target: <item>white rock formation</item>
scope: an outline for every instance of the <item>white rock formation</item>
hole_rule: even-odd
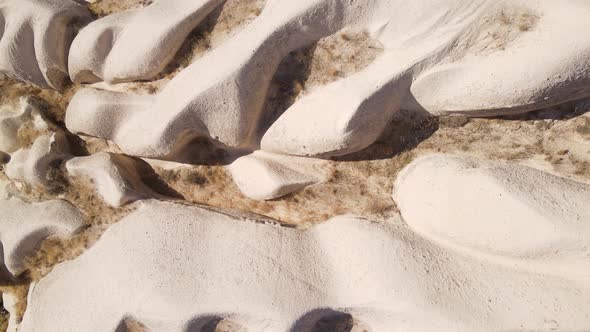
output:
[[[78,27],[91,20],[91,16],[85,6],[73,0],[3,0],[0,4],[0,72],[15,79],[40,86],[60,89],[67,78],[67,63],[69,47]]]
[[[143,183],[139,175],[136,163],[132,158],[122,155],[106,153],[99,153],[85,157],[77,157],[67,161],[66,168],[69,176],[90,178],[96,186],[97,191],[106,203],[114,207],[118,207],[136,200],[151,197],[157,197],[161,196],[151,190],[147,185]]]
[[[228,168],[234,181],[244,195],[250,198],[260,200],[266,200],[280,197],[302,189],[308,186],[322,181],[327,178],[325,164],[325,162],[315,159],[300,157],[279,155],[262,151],[257,151],[251,154],[241,157],[235,160]]]
[[[172,59],[189,33],[216,7],[223,3],[223,0],[159,0],[144,8],[129,10],[106,16],[91,23],[82,30],[73,41],[69,57],[69,70],[73,81],[80,83],[92,83],[104,80],[110,83],[151,79],[161,72]]]
[[[10,276],[16,276],[24,271],[23,259],[39,245],[41,241],[50,236],[69,237],[84,225],[83,215],[67,201],[55,200],[29,204],[15,198],[8,200],[0,200],[0,215],[2,219],[0,226],[0,240],[2,247],[2,267],[6,269]]]
[[[22,148],[13,153],[10,160],[5,167],[6,174],[10,179],[24,182],[35,187],[44,187],[50,184],[47,175],[51,168],[55,167],[55,163],[67,159],[71,157],[68,141],[63,131],[59,131],[49,135],[49,134],[38,137],[30,148]]]
[[[123,319],[138,321],[151,331],[196,331],[213,319],[226,318],[252,331],[308,331],[321,318],[334,314],[332,310],[349,313],[373,331],[402,331],[573,330],[587,330],[590,326],[590,280],[565,271],[558,277],[541,273],[522,264],[502,265],[472,256],[470,251],[449,249],[415,234],[399,220],[375,223],[352,217],[338,217],[304,231],[261,223],[199,208],[147,200],[133,213],[110,228],[93,247],[76,259],[60,265],[31,289],[28,307],[19,331],[34,331],[41,327],[46,331],[115,331]],[[530,235],[538,238],[552,236],[544,233]],[[514,219],[514,223],[529,221]]]
[[[20,97],[18,109],[5,105],[0,108],[0,152],[11,153],[17,150],[20,146],[18,139],[18,132],[21,127],[22,126],[29,121],[32,121],[33,126],[32,127],[38,130],[41,130],[49,128],[49,124],[35,104],[32,98],[28,97]]]
[[[578,275],[590,281],[590,186],[561,178],[528,167],[505,163],[485,161],[472,158],[436,154],[424,157],[414,161],[400,173],[394,186],[394,198],[406,223],[415,231],[424,237],[442,245],[469,251],[479,255],[492,256],[508,264],[525,259],[529,265],[541,268],[548,274],[563,275]]]
[[[412,110],[425,110],[435,113],[463,113],[476,116],[524,112],[590,95],[590,40],[581,33],[571,32],[589,30],[590,3],[578,0],[551,1],[541,0],[496,1],[488,0],[401,1],[381,0],[348,1],[338,0],[305,0],[286,3],[280,0],[269,0],[261,15],[243,30],[181,72],[156,96],[139,97],[121,93],[93,91],[81,91],[74,98],[67,111],[66,124],[71,131],[113,140],[128,154],[149,157],[163,157],[171,155],[194,137],[207,137],[223,147],[256,150],[260,145],[256,133],[269,84],[279,63],[288,53],[347,27],[368,29],[386,48],[382,55],[362,71],[317,90],[298,101],[273,124],[262,139],[262,149],[278,153],[326,157],[351,153],[366,147],[379,137],[394,113],[401,107]],[[108,60],[113,63],[127,63],[127,54],[123,54]],[[145,41],[157,45],[160,38]]]

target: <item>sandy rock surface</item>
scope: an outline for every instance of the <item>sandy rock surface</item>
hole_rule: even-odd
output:
[[[228,167],[233,179],[242,192],[248,197],[259,200],[265,200],[277,198],[301,190],[306,187],[322,181],[327,178],[326,165],[321,161],[307,158],[279,155],[261,151],[257,151],[252,154],[238,158]]]
[[[95,185],[98,192],[103,199],[110,205],[114,207],[119,207],[123,205],[139,199],[151,197],[158,197],[159,195],[146,185],[142,181],[138,174],[138,168],[135,161],[131,158],[121,155],[105,153],[99,153],[86,157],[78,157],[68,160],[65,166],[67,171],[68,175],[75,177],[83,177],[90,178]]]
[[[250,330],[265,331],[284,331],[293,328],[305,330],[314,326],[318,320],[339,311],[347,313],[375,331],[402,329],[416,331],[433,328],[452,331],[457,329],[478,331],[490,329],[509,330],[522,328],[530,330],[546,329],[548,313],[561,329],[571,330],[588,328],[588,294],[576,287],[588,284],[571,273],[556,278],[518,266],[509,267],[472,258],[470,250],[447,249],[416,235],[397,218],[381,224],[353,217],[339,217],[304,231],[267,224],[202,209],[166,203],[146,202],[135,212],[108,230],[94,247],[74,261],[61,265],[32,289],[30,309],[26,312],[20,331],[32,331],[37,326],[47,326],[49,331],[77,330],[94,331],[114,330],[126,317],[138,321],[149,330],[187,329],[218,317],[232,321]],[[503,225],[496,225],[497,230],[511,231]],[[60,306],[47,306],[50,301],[58,301]],[[426,312],[429,320],[421,319]]]
[[[92,17],[85,6],[73,0],[4,0],[0,5],[0,21],[3,27],[0,31],[0,73],[16,79],[42,87],[57,89],[63,88],[68,76],[67,65],[68,61],[69,47],[79,27],[90,21]]]
[[[532,265],[544,266],[545,273],[560,275],[564,272],[584,278],[590,277],[590,267],[587,259],[590,237],[590,207],[587,203],[590,199],[590,185],[568,180],[527,167],[449,155],[432,155],[417,159],[400,173],[394,185],[394,198],[404,219],[413,230],[425,237],[448,246],[468,249],[482,254],[526,261]],[[560,266],[551,262],[564,262],[567,266]],[[529,231],[534,229],[535,236],[530,236]]]
[[[6,165],[6,174],[10,179],[24,182],[35,187],[44,187],[50,185],[50,181],[47,177],[49,172],[56,168],[58,163],[71,157],[68,140],[62,131],[49,135],[45,135],[38,137],[30,148],[21,148],[13,153],[10,160]]]
[[[199,331],[203,332],[274,331],[585,331],[590,329],[590,253],[590,38],[590,3],[585,0],[354,0],[0,0],[0,205],[1,279],[0,331]]]
[[[2,220],[0,227],[0,239],[3,249],[3,264],[2,268],[8,271],[10,276],[16,276],[24,270],[23,262],[24,256],[33,251],[42,240],[50,236],[70,236],[84,224],[83,217],[77,209],[66,201],[57,200],[31,204],[12,198],[13,199],[0,201],[0,213]]]
[[[361,72],[330,84],[295,103],[270,128],[262,140],[262,149],[287,154],[322,156],[344,155],[364,149],[378,139],[395,112],[401,108],[438,114],[459,113],[475,116],[520,113],[565,102],[590,94],[587,59],[590,43],[587,39],[570,34],[571,30],[582,31],[589,29],[583,18],[590,13],[588,5],[579,1],[567,1],[558,5],[545,1],[443,1],[436,4],[424,0],[408,5],[376,0],[341,6],[342,14],[328,1],[306,0],[290,6],[278,1],[269,1],[259,17],[232,38],[182,71],[155,97],[140,98],[122,93],[81,91],[69,108],[68,130],[113,140],[128,154],[149,157],[170,157],[194,137],[207,137],[224,148],[253,149],[261,145],[254,134],[260,125],[264,100],[273,74],[284,57],[298,48],[350,26],[372,30],[383,24],[373,35],[385,46],[384,53]],[[114,129],[105,118],[115,113],[122,123]],[[171,11],[187,5],[171,1],[161,5]],[[558,40],[567,52],[550,52]],[[78,125],[83,117],[91,119],[90,128]],[[126,63],[127,56],[121,55],[116,63]],[[566,16],[572,18],[562,25],[561,18]],[[149,13],[153,5],[139,11]],[[151,133],[148,140],[143,135],[144,131]],[[540,52],[551,56],[535,57]],[[159,46],[157,38],[149,43]],[[404,13],[401,21],[396,14]],[[415,32],[407,34],[410,26]]]

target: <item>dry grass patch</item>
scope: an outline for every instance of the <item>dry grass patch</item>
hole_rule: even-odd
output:
[[[299,98],[315,89],[334,81],[351,75],[367,67],[383,50],[382,45],[377,41],[373,39],[364,31],[343,31],[336,34],[326,37],[307,47],[291,52],[280,64],[272,80],[268,90],[263,119],[258,134],[260,138],[272,123]]]
[[[463,41],[462,48],[470,48],[474,49],[476,53],[487,54],[500,50],[505,50],[507,46],[515,40],[522,34],[534,29],[540,19],[537,14],[528,10],[529,9],[513,6],[503,6],[490,15],[483,17],[474,34]]]
[[[33,201],[41,201],[53,199],[65,199],[81,210],[88,224],[82,231],[70,238],[63,239],[57,238],[49,238],[42,242],[39,248],[33,253],[25,258],[25,265],[32,280],[38,280],[49,273],[56,264],[75,258],[91,246],[110,225],[120,220],[134,209],[134,205],[129,205],[119,208],[113,208],[104,203],[97,193],[93,184],[89,181],[77,178],[76,182],[63,184],[62,193],[56,193],[37,190],[26,185],[21,192],[26,200]]]
[[[0,285],[0,293],[8,293],[13,295],[16,301],[14,311],[17,321],[20,322],[23,316],[26,309],[27,303],[27,298],[30,285],[30,279],[25,275],[15,280],[8,282],[2,282]],[[0,314],[0,324],[4,325],[8,323],[9,313],[2,306],[2,311]]]
[[[119,12],[132,9],[142,8],[147,6],[154,2],[151,0],[124,0],[126,1],[118,0],[97,0],[92,3],[90,3],[88,7],[91,12],[98,17],[102,17]]]
[[[173,59],[166,68],[156,79],[161,79],[165,78],[170,79],[177,75],[179,72],[201,57],[212,48],[226,40],[239,30],[259,16],[265,4],[265,0],[228,0],[221,6],[215,10],[191,32]]]
[[[7,80],[0,80],[0,104],[7,104],[15,107],[19,106],[20,97],[25,96],[35,96],[39,101],[39,105],[44,115],[51,121],[63,126],[66,108],[76,91],[82,86],[73,84],[68,86],[61,92],[50,89],[42,89],[26,83],[17,82],[13,80],[9,79]]]
[[[306,90],[311,90],[315,87],[327,84],[336,80],[353,74],[368,66],[383,50],[383,45],[376,40],[371,38],[367,32],[363,31],[343,31],[334,35],[321,39],[316,43],[312,53],[309,74],[304,84]],[[305,56],[305,53],[301,54],[301,51],[296,51],[294,55],[296,58]]]
[[[514,161],[538,168],[580,181],[590,182],[590,171],[587,166],[590,161],[590,139],[580,138],[576,132],[578,124],[587,122],[584,117],[562,110],[560,119],[542,119],[542,112],[535,112],[525,115],[516,120],[511,117],[505,117],[489,119],[474,118],[459,127],[442,125],[450,121],[442,117],[440,121],[441,126],[434,134],[419,145],[414,151],[418,153],[436,152],[465,154],[486,159]]]
[[[2,298],[2,293],[0,293],[0,331],[6,331],[8,327],[9,317],[9,312],[4,308],[4,304]]]
[[[172,169],[155,168],[161,179],[189,202],[221,208],[242,210],[265,216],[277,220],[285,225],[303,225],[322,221],[338,215],[351,214],[369,216],[381,221],[387,214],[396,211],[396,206],[391,198],[392,180],[400,170],[410,162],[414,155],[408,151],[389,158],[374,160],[348,161],[329,161],[330,175],[326,181],[279,199],[260,201],[247,198],[239,190],[223,166],[185,166]]]

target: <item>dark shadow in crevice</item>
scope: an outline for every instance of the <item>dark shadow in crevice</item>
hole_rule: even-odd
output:
[[[127,316],[122,319],[119,324],[115,330],[115,332],[150,332],[150,330],[145,325],[134,318],[129,316]]]
[[[184,332],[215,332],[218,326],[224,319],[223,317],[216,315],[203,315],[205,316],[200,316],[193,319],[188,323],[184,329]]]
[[[3,169],[3,165],[8,163],[10,161],[11,157],[10,155],[1,151],[0,152],[0,170]]]
[[[382,134],[372,145],[360,151],[343,156],[330,158],[331,160],[340,161],[355,161],[372,160],[389,159],[403,152],[408,151],[414,148],[434,134],[439,128],[439,118],[436,117],[425,111],[417,111],[399,110],[395,115]]]
[[[180,199],[184,200],[184,196],[172,188],[164,181],[160,177],[148,163],[138,158],[133,158],[136,163],[136,167],[138,174],[143,182],[149,187],[157,193],[174,199]]]
[[[188,34],[183,43],[172,59],[155,79],[150,79],[150,81],[161,79],[171,74],[180,68],[186,67],[190,64],[192,53],[199,43],[204,43],[203,47],[208,50],[210,47],[208,36],[214,29],[217,23],[226,1],[224,1],[218,6],[199,24]]]
[[[310,74],[313,61],[313,56],[316,50],[317,42],[311,45],[291,52],[282,61],[279,65],[272,79],[268,89],[261,119],[257,131],[258,142],[268,129],[290,106],[294,104],[297,98],[303,91]]]
[[[541,109],[518,114],[488,117],[490,119],[496,119],[512,121],[523,121],[546,120],[567,120],[581,115],[589,111],[590,111],[590,106],[587,108],[577,107],[578,101],[572,101]]]
[[[354,325],[353,317],[350,314],[328,308],[321,308],[310,311],[296,321],[290,331],[293,332],[351,332]]]
[[[253,152],[251,150],[243,149],[237,149],[226,145],[216,140],[206,137],[198,136],[185,135],[175,143],[175,147],[171,153],[161,158],[163,160],[167,160],[185,164],[195,165],[218,166],[228,165],[240,157]]]

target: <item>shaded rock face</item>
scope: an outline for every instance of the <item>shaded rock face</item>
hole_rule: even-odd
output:
[[[5,0],[0,5],[0,21],[3,27],[0,31],[0,73],[15,79],[45,88],[62,89],[68,78],[67,62],[70,45],[79,28],[91,20],[91,16],[85,6],[73,0]]]

